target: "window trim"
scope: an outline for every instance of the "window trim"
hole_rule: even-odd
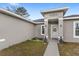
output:
[[[76,33],[75,30],[76,25],[74,24],[79,23],[79,21],[74,21],[73,24],[73,37],[75,38],[79,38],[79,36],[76,36],[75,33]]]
[[[42,31],[42,26],[46,27],[44,26],[46,25],[41,25],[41,35],[43,35],[46,33],[43,34]],[[44,32],[45,32],[45,31],[44,30]]]

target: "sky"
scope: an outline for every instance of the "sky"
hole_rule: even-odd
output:
[[[52,9],[59,8],[68,7],[69,8],[65,15],[65,16],[75,14],[79,14],[79,3],[0,3],[0,8],[4,8],[12,6],[21,6],[25,7],[27,11],[30,15],[29,19],[30,18],[32,20],[43,18],[42,14],[41,13],[42,10],[48,9]]]

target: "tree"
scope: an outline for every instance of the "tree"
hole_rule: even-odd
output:
[[[7,6],[6,9],[7,10],[11,12],[14,12],[15,13],[17,7],[16,6],[12,6],[11,4],[11,6]]]
[[[29,15],[27,11],[24,7],[20,7],[16,8],[16,9],[15,13],[19,15],[28,17]]]
[[[26,18],[30,16],[29,15],[27,11],[24,7],[20,7],[10,6],[5,8],[7,9],[7,10],[15,13]]]

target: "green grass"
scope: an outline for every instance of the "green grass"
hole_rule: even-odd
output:
[[[1,51],[0,50],[0,55],[3,56],[42,56],[44,53],[47,46],[47,43],[46,43],[42,41],[37,41],[31,40],[27,40],[27,41],[14,45]]]
[[[68,43],[64,42],[63,44],[58,44],[59,50],[60,55],[63,56],[79,56],[79,43]]]

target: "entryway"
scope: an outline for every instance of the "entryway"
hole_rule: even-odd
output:
[[[52,24],[51,27],[51,39],[57,39],[58,37],[58,25],[56,24]]]

